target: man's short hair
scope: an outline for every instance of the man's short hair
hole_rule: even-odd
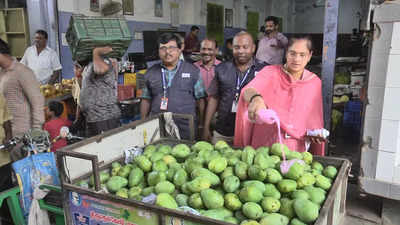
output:
[[[207,40],[208,41],[214,42],[215,46],[215,48],[218,48],[218,44],[215,38],[209,37],[204,38],[201,42],[202,44],[202,42]]]
[[[58,117],[63,113],[64,109],[63,104],[57,101],[51,101],[48,105],[49,112],[50,111],[54,112],[54,114],[57,118]]]
[[[158,40],[158,45],[162,44],[166,44],[171,41],[173,40],[177,43],[177,47],[180,48],[181,48],[182,44],[181,38],[179,38],[176,34],[170,33],[165,33],[161,35],[160,36]]]
[[[193,25],[191,28],[191,31],[200,30],[198,26]]]
[[[252,43],[255,44],[254,40],[252,36],[249,32],[245,31],[241,31],[239,32],[235,35],[233,39],[234,39],[241,36],[249,36],[249,39],[250,37]]]
[[[267,21],[271,21],[275,24],[273,25],[278,25],[279,23],[279,21],[277,17],[273,16],[268,16],[265,20],[264,22],[266,23]]]
[[[42,35],[46,40],[48,39],[48,35],[46,31],[44,30],[40,30],[42,29],[38,30],[34,33]]]
[[[5,54],[10,55],[11,53],[10,54],[10,49],[8,45],[4,40],[0,39],[0,54]]]

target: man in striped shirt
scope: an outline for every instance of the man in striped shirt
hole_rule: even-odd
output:
[[[31,69],[16,61],[17,60],[10,55],[10,50],[6,42],[0,39],[0,91],[5,97],[7,101],[9,109],[12,115],[12,134],[15,136],[19,136],[34,128],[41,129],[44,122],[44,98],[40,91],[39,83]],[[18,152],[19,148],[14,148],[11,153],[12,160],[16,160],[22,157],[21,152]]]

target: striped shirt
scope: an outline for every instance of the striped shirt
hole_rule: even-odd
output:
[[[14,136],[23,134],[33,128],[41,129],[44,122],[44,98],[40,91],[39,83],[31,69],[14,60],[14,61],[9,69],[0,71],[0,92],[3,94],[7,101],[9,109],[13,117],[12,121],[12,131]]]

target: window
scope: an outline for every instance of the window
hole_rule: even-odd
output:
[[[209,3],[207,5],[207,36],[215,38],[218,43],[219,46],[222,46],[224,41],[224,27],[223,29],[224,23],[223,17],[224,15],[224,7],[220,5]]]

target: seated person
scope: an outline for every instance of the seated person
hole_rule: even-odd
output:
[[[71,126],[71,122],[68,120],[61,119],[60,116],[62,113],[64,109],[63,104],[60,104],[62,103],[55,101],[53,101],[48,104],[48,108],[46,111],[46,116],[50,119],[44,124],[43,129],[50,133],[50,139],[53,143],[52,144],[51,151],[54,152],[58,149],[59,149],[66,146],[68,141],[64,138],[60,138],[56,141],[57,138],[60,134],[60,129],[64,126]]]

